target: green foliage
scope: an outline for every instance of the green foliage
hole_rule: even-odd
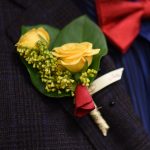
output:
[[[81,16],[73,21],[61,30],[55,28],[47,25],[27,26],[22,26],[21,33],[22,34],[26,33],[26,32],[32,28],[43,27],[47,30],[51,38],[49,50],[51,50],[55,47],[60,46],[66,43],[75,42],[83,42],[85,41],[93,43],[93,47],[95,48],[99,48],[101,49],[99,54],[95,55],[93,58],[92,64],[90,65],[89,69],[92,69],[98,71],[100,66],[100,61],[102,57],[103,56],[107,54],[107,47],[105,38],[103,34],[97,25],[90,20],[87,16]],[[65,91],[58,94],[58,92],[47,92],[46,88],[45,90],[45,85],[42,81],[39,73],[37,69],[33,68],[33,66],[29,64],[21,57],[21,59],[27,68],[28,71],[30,75],[31,80],[36,89],[43,94],[50,97],[58,97],[71,96],[71,93],[65,92]],[[91,83],[94,79],[96,75],[96,73],[90,77],[90,81]],[[72,86],[72,89],[75,89],[76,84],[75,82]],[[83,70],[81,73],[84,72]],[[78,77],[77,77],[78,79],[80,78]]]
[[[108,50],[105,38],[102,32],[98,26],[86,16],[81,16],[73,21],[61,30],[59,34],[56,39],[55,44],[54,42],[54,47],[60,46],[66,43],[73,42],[81,42],[85,41],[90,42],[93,44],[93,48],[100,48],[100,53],[94,56],[93,55],[93,59],[92,63],[89,68],[97,70],[99,70],[101,57],[106,55]],[[93,81],[95,77],[95,76],[91,78],[91,81]]]

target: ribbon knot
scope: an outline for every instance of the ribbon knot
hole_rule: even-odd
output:
[[[134,40],[140,31],[141,21],[144,18],[149,18],[150,16],[150,0],[143,0],[135,2],[133,2],[125,0],[96,0],[96,5],[98,18],[101,28],[110,41],[116,45],[122,53],[126,53],[130,45]]]

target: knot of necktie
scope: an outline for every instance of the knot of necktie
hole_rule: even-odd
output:
[[[146,18],[150,18],[150,0],[143,0],[135,2],[133,2],[125,0],[96,0],[96,5],[98,18],[101,28],[110,41],[114,43],[119,49],[122,53],[126,53],[130,45],[134,40],[138,34],[140,30],[141,20],[142,19]]]

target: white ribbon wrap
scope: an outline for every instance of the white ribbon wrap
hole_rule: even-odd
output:
[[[122,76],[123,70],[124,70],[123,68],[119,68],[119,69],[114,70],[108,73],[103,75],[103,76],[100,77],[95,80],[94,80],[89,89],[91,95],[92,95],[104,88],[110,85],[115,82],[120,80]]]
[[[125,69],[121,68],[118,68],[120,69],[117,69],[106,74],[100,77],[95,80],[94,81],[91,85],[89,89],[88,89],[91,95],[92,95],[97,92],[111,84],[115,82],[120,80],[122,76],[123,70]],[[90,115],[100,130],[104,136],[107,136],[108,129],[110,128],[106,121],[105,120],[102,116],[95,103],[95,109],[90,112]]]

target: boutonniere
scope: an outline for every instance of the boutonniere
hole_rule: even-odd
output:
[[[97,84],[93,84],[100,67],[100,62],[101,58],[107,54],[107,47],[104,35],[100,30],[98,26],[85,16],[83,16],[76,19],[69,24],[61,30],[55,28],[48,25],[24,26],[22,28],[22,35],[16,45],[22,61],[26,66],[31,78],[31,80],[36,89],[43,94],[49,97],[54,97],[58,98],[68,96],[72,96],[74,100],[74,106],[75,104],[74,113],[74,117],[82,117],[86,115],[90,114],[94,121],[102,132],[106,137],[109,126],[101,115],[101,114],[93,100],[91,95],[96,92],[92,92],[94,90],[98,91],[100,87],[97,88],[93,87]],[[98,84],[101,80],[97,79]]]

